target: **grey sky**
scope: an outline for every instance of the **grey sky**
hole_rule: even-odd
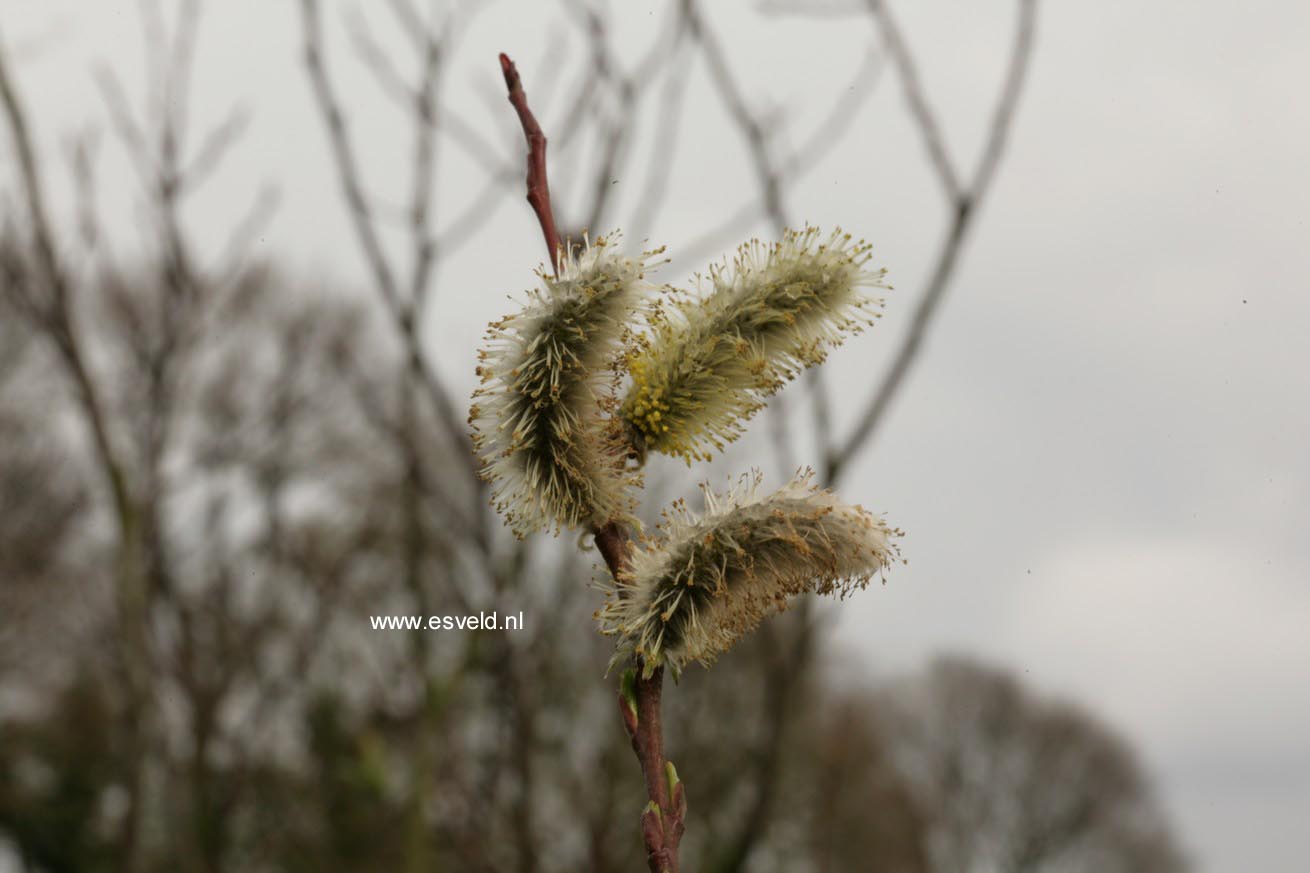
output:
[[[913,666],[941,649],[974,652],[1021,672],[1037,688],[1081,699],[1133,739],[1160,785],[1187,845],[1208,873],[1304,869],[1310,832],[1310,546],[1300,527],[1310,520],[1309,277],[1310,151],[1310,6],[1296,2],[1045,2],[1029,89],[998,181],[921,366],[842,491],[905,527],[909,566],[833,613],[839,646],[885,670]],[[197,56],[195,103],[201,128],[238,101],[255,112],[249,134],[189,215],[201,249],[213,253],[264,181],[277,183],[282,205],[262,244],[299,272],[343,285],[363,276],[300,64],[295,3],[210,0]],[[895,285],[883,323],[832,358],[836,395],[857,396],[906,323],[943,220],[930,176],[890,69],[844,141],[789,198],[792,215],[825,226],[837,224],[872,240]],[[17,72],[50,155],[66,133],[104,116],[90,72],[97,58],[122,71],[131,94],[140,95],[140,35],[135,2],[0,0],[0,32],[23,53]],[[761,19],[740,3],[715,5],[715,21],[748,85],[748,98],[792,114],[797,138],[827,111],[875,41],[867,21]],[[1011,2],[896,3],[958,161],[971,166],[1011,33]],[[471,385],[472,349],[486,322],[505,308],[504,294],[527,288],[542,248],[530,212],[509,197],[489,227],[441,269],[430,341],[443,373]],[[742,151],[698,69],[666,208],[650,235],[674,253],[755,193]],[[495,51],[513,54],[533,95],[547,36],[536,4],[497,2],[467,32],[444,94],[516,162],[518,142],[507,107],[479,96],[496,85]],[[394,110],[361,75],[336,26],[333,45],[371,184],[400,202],[406,142]],[[131,180],[125,165],[107,153],[104,206],[127,249],[132,238]],[[467,203],[479,174],[451,149],[439,183],[441,203]],[[659,23],[644,4],[625,3],[616,23],[622,39],[645,42]],[[619,178],[620,215],[629,215],[644,180]],[[567,211],[568,162],[552,178]],[[547,102],[542,123],[560,126],[559,101]]]

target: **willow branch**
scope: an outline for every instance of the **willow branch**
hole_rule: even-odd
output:
[[[657,668],[649,678],[641,679],[640,670],[632,688],[635,707],[622,692],[619,699],[623,723],[642,771],[649,803],[641,818],[643,836],[650,873],[678,873],[678,848],[684,827],[686,805],[683,787],[669,785],[663,748],[661,705],[663,670]],[[537,216],[557,275],[561,248],[550,199],[546,166],[546,138],[528,104],[518,71],[509,57],[502,53],[499,58],[510,101],[519,117],[529,149],[527,160],[527,199]],[[630,532],[621,524],[610,522],[594,531],[596,546],[614,579],[619,580],[626,572],[629,560]]]
[[[526,183],[527,191],[526,198],[538,219],[554,272],[558,275],[561,252],[561,241],[556,225],[550,195],[546,169],[547,139],[528,104],[519,73],[511,59],[502,52],[499,59],[510,102],[517,114],[528,146]]]

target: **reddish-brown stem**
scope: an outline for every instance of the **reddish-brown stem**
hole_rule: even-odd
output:
[[[627,566],[629,537],[628,532],[622,525],[616,522],[611,522],[598,529],[595,533],[595,544],[607,566],[616,579]]]
[[[671,784],[663,752],[660,708],[662,685],[662,668],[656,668],[649,678],[642,678],[639,667],[632,689],[635,711],[626,693],[620,692],[619,702],[623,723],[641,767],[650,803],[642,813],[642,828],[650,873],[677,873],[679,868],[678,849],[685,826],[686,802],[684,786],[680,782]]]
[[[508,92],[508,98],[517,113],[528,145],[527,165],[527,200],[537,215],[550,256],[553,270],[558,274],[561,251],[561,242],[556,226],[550,196],[546,168],[547,139],[528,105],[519,74],[513,62],[505,53],[500,53],[499,59]]]
[[[682,784],[670,785],[663,751],[661,705],[663,670],[657,667],[648,678],[641,678],[642,664],[636,664],[637,676],[632,687],[632,703],[623,691],[618,695],[622,721],[640,765],[650,803],[640,817],[650,873],[679,873],[678,848],[684,828],[686,809],[685,793]],[[527,169],[527,200],[538,217],[554,271],[558,275],[562,250],[551,203],[546,170],[546,138],[530,108],[516,67],[506,54],[500,53],[499,58],[510,101],[517,113],[528,144]],[[630,533],[625,526],[617,522],[610,522],[595,529],[596,546],[616,582],[620,581],[628,566]]]
[[[649,805],[642,815],[642,830],[650,873],[679,873],[678,848],[685,827],[686,803],[684,787],[679,783],[675,788],[669,784],[663,748],[661,706],[663,670],[657,667],[648,678],[642,676],[642,664],[637,664],[631,699],[623,688],[618,697],[621,719],[641,768],[649,801],[655,806],[653,810]],[[595,534],[596,546],[616,582],[625,574],[629,559],[629,532],[620,524],[611,522],[598,528]]]

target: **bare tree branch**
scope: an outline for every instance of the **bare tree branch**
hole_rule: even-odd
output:
[[[92,377],[81,347],[73,307],[72,292],[58,252],[48,213],[38,165],[26,114],[11,80],[4,56],[4,48],[0,45],[0,97],[16,155],[30,222],[30,230],[36,245],[43,284],[51,296],[49,312],[54,319],[56,333],[53,337],[77,390],[120,522],[127,529],[134,512],[125,467],[111,438],[100,392]]]
[[[205,136],[191,161],[181,171],[180,187],[191,188],[201,185],[221,164],[223,159],[230,150],[240,139],[248,128],[251,116],[248,110],[238,106],[210,131]]]
[[[889,369],[846,441],[829,454],[826,464],[829,481],[835,481],[855,454],[868,444],[913,366],[955,271],[968,231],[993,181],[1022,92],[1031,55],[1036,21],[1037,0],[1018,0],[1016,32],[1007,71],[977,170],[966,189],[960,189],[957,173],[949,163],[910,56],[883,0],[869,0],[869,8],[883,25],[909,101],[914,110],[943,187],[952,203],[950,224],[934,260],[934,264],[909,329],[899,345]]]
[[[0,99],[18,160],[19,173],[26,200],[28,224],[36,247],[42,288],[48,297],[43,306],[47,339],[53,344],[74,388],[85,424],[91,432],[95,456],[114,508],[118,544],[114,575],[121,628],[121,657],[125,668],[128,698],[139,720],[131,728],[128,759],[130,777],[127,792],[127,810],[120,824],[119,839],[129,872],[138,858],[143,789],[145,777],[144,756],[149,711],[148,680],[150,657],[147,629],[148,618],[141,536],[141,519],[125,458],[112,439],[102,390],[94,379],[82,342],[69,277],[58,253],[27,117],[7,68],[4,45],[0,43]]]
[[[825,117],[779,167],[780,186],[786,188],[794,186],[808,176],[841,141],[841,135],[848,127],[860,105],[876,91],[882,67],[882,56],[871,52],[845,93],[836,101]],[[766,211],[765,197],[760,195],[745,203],[711,229],[686,246],[681,258],[693,263],[701,261],[737,241],[741,234],[758,221],[760,213]]]
[[[680,42],[672,51],[655,127],[655,136],[645,182],[631,224],[637,240],[644,241],[648,236],[667,198],[669,178],[676,150],[689,76],[690,65],[685,58],[685,50]]]
[[[962,188],[955,168],[949,156],[940,125],[926,98],[917,65],[885,0],[868,0],[868,7],[877,20],[887,49],[899,72],[907,105],[922,137],[931,162],[948,197],[955,201],[962,195]]]
[[[316,0],[302,0],[303,54],[318,106],[326,124],[339,177],[355,231],[373,275],[378,290],[398,330],[411,361],[440,420],[452,447],[466,446],[468,441],[463,424],[443,383],[422,349],[413,299],[402,298],[400,285],[383,248],[363,186],[359,167],[349,135],[344,114],[330,81],[324,59],[324,44],[319,4]],[[473,485],[475,498],[480,502],[482,485],[469,465],[468,474]]]
[[[745,97],[728,64],[725,50],[702,16],[697,0],[682,0],[682,8],[692,36],[701,45],[715,86],[729,113],[745,139],[761,191],[761,202],[775,233],[780,235],[787,225],[787,220],[779,171],[771,153],[766,125],[747,105]]]

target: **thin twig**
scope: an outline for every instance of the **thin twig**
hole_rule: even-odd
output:
[[[53,338],[75,384],[120,521],[124,523],[134,514],[126,472],[111,438],[98,386],[93,381],[82,352],[72,310],[71,289],[56,246],[26,114],[11,80],[5,61],[3,47],[0,47],[0,98],[14,145],[30,222],[29,226],[35,242],[44,285],[50,294],[49,312],[55,320],[56,333]]]
[[[677,148],[678,136],[691,65],[684,60],[684,50],[680,43],[670,48],[672,60],[666,79],[660,103],[659,119],[655,125],[656,139],[652,146],[648,172],[631,223],[637,241],[645,241],[664,204],[669,188],[669,178]]]
[[[909,330],[900,343],[890,367],[847,440],[827,457],[825,464],[828,481],[836,481],[855,454],[867,445],[884,418],[917,358],[951,280],[972,223],[994,179],[1021,96],[1031,55],[1036,21],[1037,0],[1019,0],[1015,38],[1006,75],[997,103],[977,170],[966,189],[960,189],[957,173],[949,162],[908,51],[883,0],[868,0],[870,10],[884,27],[910,106],[922,108],[915,114],[931,158],[938,170],[940,182],[952,201],[951,222],[939,248],[925,290],[916,309]]]
[[[526,161],[527,172],[526,181],[527,193],[526,198],[538,218],[554,272],[558,275],[561,255],[561,242],[552,208],[546,169],[547,139],[528,105],[519,74],[514,64],[506,54],[500,53],[499,59],[509,99],[517,114],[528,146]]]
[[[444,40],[429,38],[424,45],[419,85],[413,92],[414,132],[414,146],[412,192],[409,214],[413,248],[410,293],[416,321],[421,322],[430,296],[430,280],[436,257],[436,244],[431,227],[436,173],[436,143],[440,116],[436,97],[444,53]]]
[[[949,156],[939,122],[927,101],[917,65],[886,2],[882,0],[868,0],[869,9],[878,21],[887,49],[899,71],[907,104],[923,139],[930,159],[948,196],[957,200],[962,194],[962,186],[957,172]]]
[[[843,114],[853,114],[858,105],[875,91],[881,68],[881,62],[864,64],[851,86],[854,90],[835,103],[823,122],[816,126],[798,149],[784,161],[780,168],[780,184],[783,189],[793,187],[811,173],[841,140],[841,133],[847,125],[843,123]],[[758,221],[759,213],[766,210],[765,198],[761,195],[743,204],[713,228],[700,235],[683,248],[678,260],[697,264],[736,241],[739,236]]]
[[[399,282],[385,253],[361,179],[359,165],[346,126],[345,116],[329,78],[324,59],[323,38],[318,0],[302,0],[303,52],[316,99],[328,130],[332,152],[355,231],[381,297],[398,330],[407,353],[453,447],[467,446],[468,439],[464,426],[442,381],[422,349],[413,301],[402,298]],[[483,485],[470,464],[468,468],[476,502],[480,503]]]
[[[683,8],[688,28],[692,36],[701,46],[714,84],[725,106],[745,139],[761,190],[762,204],[776,234],[780,235],[787,225],[787,219],[779,171],[771,153],[768,132],[764,121],[748,107],[744,94],[728,64],[725,50],[702,16],[696,0],[683,0]]]

